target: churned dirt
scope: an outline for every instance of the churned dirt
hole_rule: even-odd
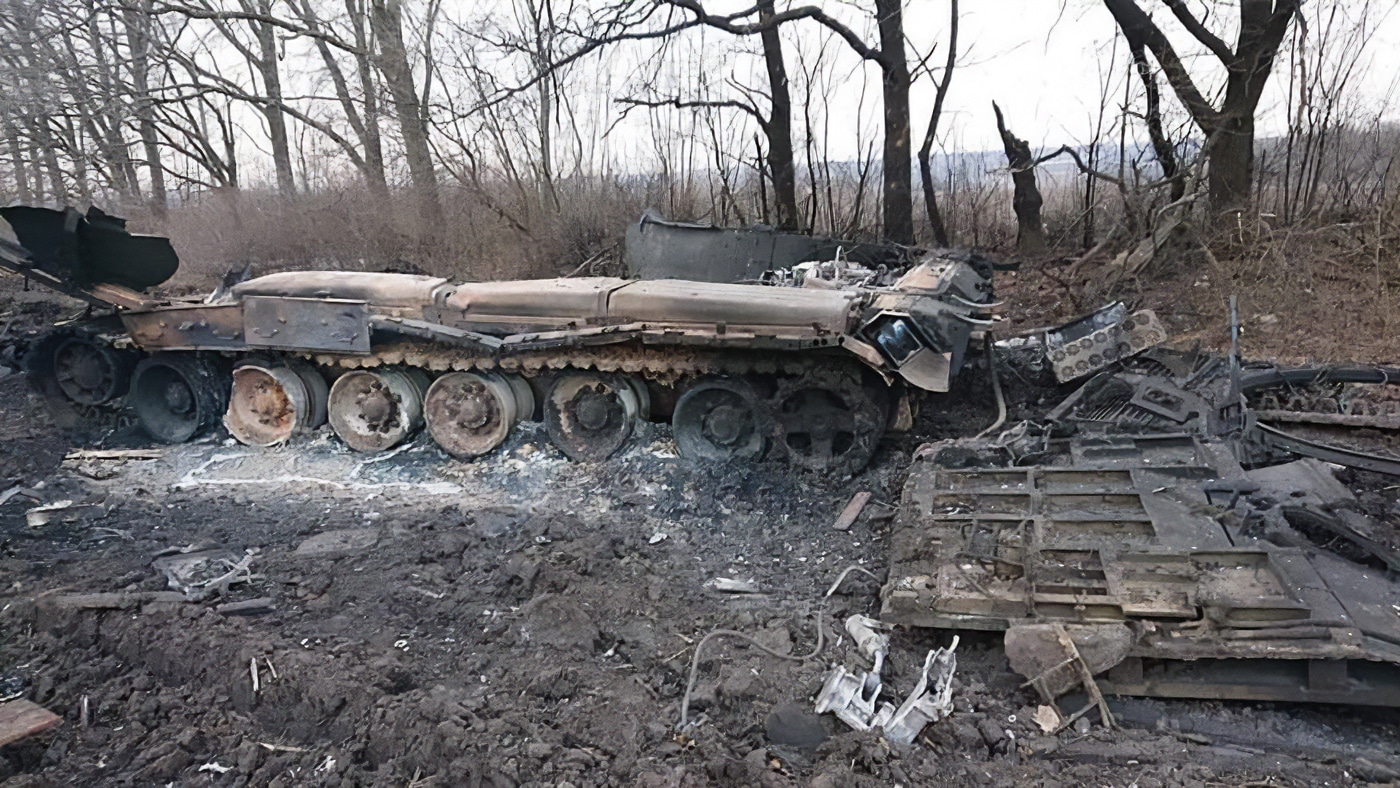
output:
[[[18,373],[0,378],[0,489],[27,488],[0,504],[0,696],[21,695],[65,717],[57,730],[0,749],[3,786],[536,786],[1243,785],[1347,785],[1396,779],[1400,762],[1393,714],[1343,708],[1241,703],[1127,702],[1118,708],[1126,728],[1044,736],[1030,719],[1038,701],[1005,664],[997,638],[966,632],[957,651],[956,712],[905,749],[810,714],[811,700],[831,664],[866,667],[839,625],[847,615],[876,612],[878,584],[856,571],[827,599],[827,589],[849,565],[884,578],[886,529],[912,450],[921,440],[976,433],[995,417],[984,370],[972,370],[955,393],[927,404],[914,434],[888,440],[872,466],[854,479],[835,481],[796,474],[784,466],[702,467],[678,458],[665,426],[647,427],[621,455],[599,465],[568,462],[532,424],[517,432],[502,451],[475,462],[450,461],[423,436],[390,458],[354,455],[323,432],[275,450],[254,450],[216,439],[162,450],[155,460],[63,460],[78,443],[53,425]],[[885,685],[897,696],[910,690],[927,649],[948,643],[950,633],[896,632]],[[198,603],[168,601],[170,552],[214,556],[184,582],[201,583],[242,565]],[[780,659],[735,638],[711,639],[701,655],[686,728],[678,727],[694,648],[715,628],[741,631],[789,659]],[[1056,393],[1023,379],[1010,383],[1013,417],[1055,400]],[[25,510],[66,499],[82,518],[29,526]],[[849,532],[830,527],[849,497],[865,489],[875,500]],[[55,317],[50,307],[20,300],[7,307],[17,331]],[[120,425],[80,444],[108,449],[146,444]],[[716,577],[747,582],[757,593],[724,593],[711,586]],[[250,603],[247,616],[218,611],[220,604]]]

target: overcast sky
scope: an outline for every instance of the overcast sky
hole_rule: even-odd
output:
[[[946,105],[965,149],[999,147],[989,102],[994,99],[1002,106],[1014,131],[1036,144],[1056,146],[1066,142],[1084,142],[1090,137],[1100,101],[1101,73],[1113,44],[1114,22],[1100,1],[1083,0],[963,0],[961,34],[966,63],[956,74]],[[1387,99],[1394,105],[1400,77],[1400,15],[1393,0],[1371,2],[1371,16],[1378,26],[1366,57],[1372,61],[1363,71],[1362,91],[1377,108]],[[911,0],[906,13],[907,34],[914,42],[924,42],[946,31],[947,0]],[[1284,127],[1282,101],[1288,69],[1285,64],[1274,73],[1260,116],[1260,134],[1275,133]],[[1148,0],[1142,3],[1163,24],[1180,53],[1201,52],[1160,3]],[[1304,0],[1317,11],[1336,6],[1354,17],[1365,4],[1359,0]],[[1198,74],[1222,75],[1219,64],[1206,55],[1191,61]],[[1233,44],[1233,33],[1224,19],[1211,23],[1214,30],[1231,32],[1225,39]],[[1120,70],[1127,56],[1120,41],[1117,54]],[[1117,81],[1113,103],[1121,103],[1122,81]],[[1231,3],[1219,3],[1222,13],[1230,10]],[[1201,79],[1203,89],[1213,82]],[[1122,80],[1121,69],[1113,78]]]

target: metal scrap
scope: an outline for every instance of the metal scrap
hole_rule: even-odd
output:
[[[1165,697],[1226,697],[1400,706],[1400,617],[1400,584],[1378,571],[1400,566],[1400,553],[1376,537],[1379,528],[1346,500],[1351,494],[1316,460],[1246,472],[1238,460],[1251,449],[1240,433],[1211,435],[1225,420],[1192,417],[1197,429],[1154,433],[1113,432],[1142,427],[1142,420],[1104,421],[1109,430],[1059,437],[1029,428],[1019,434],[1025,446],[1037,441],[1036,465],[1028,467],[940,467],[948,461],[996,466],[999,453],[971,445],[925,452],[910,472],[892,535],[890,580],[884,588],[881,619],[888,623],[955,629],[1007,630],[1008,656],[1024,626],[1058,625],[1135,634],[1113,648],[1112,660],[1085,656],[1084,665],[1102,691]],[[1017,669],[1031,679],[1058,665],[1045,688],[1051,696],[1085,681],[1062,650],[1051,641],[1040,664]],[[1214,395],[1201,401],[1214,413]]]
[[[909,745],[927,724],[947,717],[952,712],[951,685],[956,665],[955,651],[959,639],[955,635],[950,646],[928,651],[919,681],[914,689],[897,708],[890,702],[878,703],[883,687],[880,675],[889,647],[889,636],[880,631],[881,623],[864,616],[856,615],[848,618],[845,625],[861,652],[872,661],[872,670],[855,673],[838,664],[829,672],[815,701],[815,711],[819,714],[830,712],[852,729],[862,731],[880,728],[886,741]]]
[[[1123,302],[1116,302],[1057,328],[1046,331],[1043,338],[1046,354],[1056,378],[1062,383],[1084,377],[1165,342],[1168,335],[1153,311],[1145,309],[1129,314]]]

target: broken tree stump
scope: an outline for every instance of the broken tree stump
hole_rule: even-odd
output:
[[[1044,253],[1048,248],[1041,216],[1042,198],[1037,186],[1035,172],[1035,161],[1027,141],[1018,138],[1007,129],[1002,112],[997,104],[993,102],[998,130],[1003,144],[1014,186],[1013,207],[1018,223],[1017,249],[1021,254],[1036,255]]]

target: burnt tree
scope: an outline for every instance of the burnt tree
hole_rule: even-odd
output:
[[[1036,163],[1027,141],[1018,138],[1007,129],[1002,112],[994,101],[993,106],[999,134],[1002,140],[1014,186],[1013,208],[1017,218],[1017,249],[1019,253],[1032,255],[1045,253],[1047,246],[1041,215],[1042,199],[1036,182],[1035,171]]]
[[[1291,19],[1298,13],[1303,0],[1238,0],[1239,32],[1233,48],[1195,17],[1183,0],[1162,0],[1182,26],[1222,64],[1227,72],[1224,93],[1217,106],[1200,91],[1168,37],[1135,0],[1103,0],[1131,47],[1137,42],[1154,56],[1171,88],[1207,139],[1209,199],[1215,213],[1239,210],[1249,202],[1252,190],[1255,127],[1255,112]]]

